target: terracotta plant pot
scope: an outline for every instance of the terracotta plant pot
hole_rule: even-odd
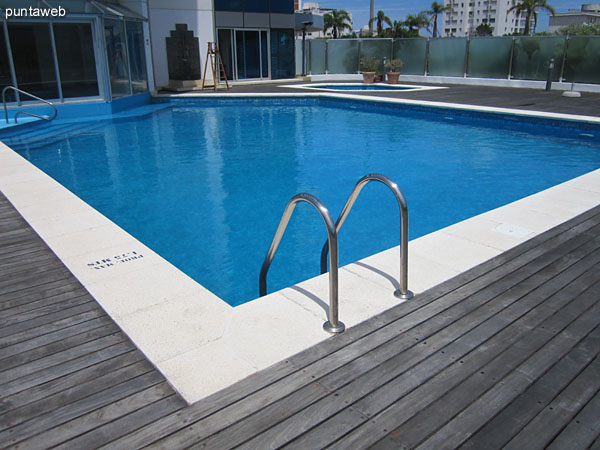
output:
[[[387,83],[390,84],[397,84],[400,74],[399,72],[388,72],[387,75]]]
[[[363,82],[367,84],[371,84],[374,83],[375,77],[375,72],[362,72],[363,78]]]
[[[383,76],[381,75],[376,75],[375,78],[375,82],[377,83],[382,82],[383,78]]]

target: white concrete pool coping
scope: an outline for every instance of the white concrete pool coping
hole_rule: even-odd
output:
[[[366,85],[362,82],[325,82],[323,83],[316,83],[302,84],[286,85],[278,86],[288,88],[314,90],[318,91],[338,93],[342,90],[328,87],[327,86],[357,87],[357,89],[346,89],[341,92],[370,92],[367,90],[358,88]],[[381,82],[369,84],[366,86],[378,87],[382,89],[373,89],[374,91],[385,92],[392,92],[396,90],[404,92],[448,89],[447,87],[441,86],[432,86],[397,84],[390,84]]]
[[[0,143],[0,190],[106,311],[187,402],[192,403],[331,336],[322,330],[328,302],[328,276],[322,275],[234,308],[200,285],[5,145]],[[600,204],[600,169],[409,242],[409,288],[418,294],[527,240],[591,208]],[[399,248],[395,247],[339,269],[340,319],[351,327],[397,304],[399,300],[393,294],[399,270]],[[330,96],[508,113],[600,123],[600,118],[484,107],[366,97],[343,94],[316,94]]]

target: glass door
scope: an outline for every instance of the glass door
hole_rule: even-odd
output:
[[[252,79],[269,78],[269,50],[268,31],[264,30],[238,29],[217,29],[218,44],[228,78],[240,80],[247,79]]]

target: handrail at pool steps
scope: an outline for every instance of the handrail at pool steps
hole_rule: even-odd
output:
[[[52,107],[54,111],[53,115],[51,117],[43,116],[21,110],[17,111],[14,116],[15,124],[17,123],[17,118],[19,114],[23,114],[49,121],[53,120],[57,115],[57,109],[55,105],[51,102],[47,100],[43,99],[23,90],[19,89],[14,86],[6,86],[2,91],[2,99],[4,108],[6,124],[10,123],[9,122],[7,106],[6,97],[6,90],[12,90],[18,93],[23,94],[30,97],[34,99],[42,102]]]
[[[382,183],[388,187],[394,194],[397,200],[400,212],[400,263],[399,288],[394,293],[395,296],[402,299],[409,299],[413,297],[413,293],[408,288],[408,209],[406,199],[396,183],[386,176],[381,174],[374,173],[365,175],[356,184],[341,213],[336,222],[336,231],[338,234],[340,230],[362,189],[365,185],[372,181],[377,181]],[[328,242],[325,242],[321,254],[321,274],[325,273],[327,269]]]
[[[345,326],[338,318],[338,245],[336,228],[329,210],[325,206],[319,199],[310,194],[304,193],[300,193],[291,198],[285,209],[276,232],[261,268],[259,279],[259,285],[260,297],[265,296],[267,292],[266,279],[268,270],[280,243],[296,205],[301,202],[306,202],[310,204],[318,211],[322,218],[327,229],[328,238],[330,270],[329,275],[329,318],[323,325],[323,329],[328,332],[334,334],[344,332]]]

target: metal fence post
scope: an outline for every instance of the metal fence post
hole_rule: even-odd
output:
[[[329,74],[328,73],[328,41],[329,40],[325,39],[325,75]]]
[[[360,73],[361,71],[360,67],[361,67],[360,61],[361,55],[362,39],[360,38],[358,38],[357,53],[357,73]]]
[[[425,55],[425,61],[424,76],[428,76],[429,74],[429,64],[430,44],[430,38],[428,37],[426,42]]]
[[[515,38],[513,35],[512,39],[510,55],[509,60],[508,76],[508,80],[510,80],[512,76],[513,58],[514,52]]]
[[[463,78],[467,78],[468,68],[469,55],[470,47],[470,36],[467,36],[466,43],[466,50],[464,64],[464,74]]]
[[[564,42],[563,52],[560,70],[559,78],[559,82],[563,82],[564,76],[564,72],[566,60],[567,51],[568,51],[569,40],[569,36],[568,34],[565,38],[565,44]]]

